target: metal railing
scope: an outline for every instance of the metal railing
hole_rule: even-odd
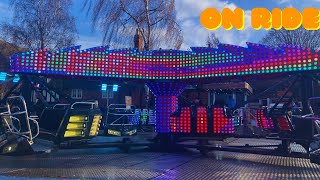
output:
[[[94,109],[99,106],[98,105],[96,102],[76,102],[71,105],[71,109],[77,109],[73,106],[78,105],[89,105],[90,109]]]
[[[39,125],[35,117],[29,117],[25,100],[22,96],[13,96],[7,98],[7,111],[5,112],[0,113],[0,116],[5,123],[7,127],[9,133],[17,134],[17,135],[25,137],[28,140],[29,144],[33,144],[33,139],[37,137],[39,134]],[[19,108],[18,112],[11,113],[9,101],[11,100],[20,100],[22,104],[22,110]],[[24,115],[26,128],[26,131],[22,131],[21,123],[23,121],[15,116]],[[30,122],[34,123],[36,127],[36,133],[34,136],[32,133]],[[14,121],[17,121],[19,127],[14,126]]]

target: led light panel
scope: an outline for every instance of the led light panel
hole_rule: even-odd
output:
[[[288,121],[286,117],[287,116],[281,116],[277,118],[278,125],[280,130],[283,131],[290,131],[290,126]]]
[[[235,130],[235,127],[239,125],[239,119],[237,118],[228,118],[225,116],[224,109],[222,108],[213,108],[213,132],[216,134],[233,134]]]
[[[191,48],[193,51],[166,50],[162,50],[138,52],[137,49],[121,49],[111,50],[107,47],[102,46],[84,50],[80,50],[80,46],[70,47],[54,52],[47,49],[41,50],[29,51],[11,56],[10,64],[12,73],[23,74],[44,74],[50,76],[59,76],[71,78],[84,77],[106,80],[106,78],[139,79],[148,81],[149,87],[156,97],[156,107],[155,111],[156,123],[156,131],[166,133],[171,132],[170,114],[177,109],[177,97],[183,90],[186,85],[179,80],[240,76],[277,73],[284,73],[302,71],[318,71],[320,67],[318,60],[319,51],[306,48],[287,46],[282,46],[281,49],[273,49],[269,47],[257,44],[247,43],[247,48],[231,45],[219,45],[218,49],[203,47]],[[233,133],[235,125],[239,124],[239,119],[228,118],[224,117],[223,110],[214,108],[213,126],[214,133]],[[203,109],[199,109],[200,111],[197,121],[198,125],[197,132],[204,133],[208,131],[204,124],[208,121]],[[188,126],[181,125],[180,119],[171,120],[176,123],[174,131],[188,131]],[[261,118],[261,126],[266,127],[273,126]],[[0,81],[4,78],[4,74],[0,74]],[[113,90],[117,90],[117,86],[113,86]],[[102,85],[101,90],[107,89]]]
[[[153,110],[149,110],[149,124],[155,124],[156,122],[155,111]]]
[[[134,116],[128,116],[129,122],[135,125],[138,125],[140,120],[141,113],[141,109],[135,109],[135,113]]]
[[[180,116],[178,117],[170,117],[170,122],[171,132],[178,133],[190,133],[191,131],[191,112],[190,107],[182,107],[181,109]]]
[[[101,91],[107,91],[107,84],[102,84],[101,87]]]
[[[274,127],[273,122],[271,118],[266,117],[264,111],[261,109],[260,109],[255,112],[254,116],[257,122],[258,127],[262,129],[273,129]]]
[[[154,80],[168,80],[191,79],[217,77],[238,76],[259,74],[282,73],[287,72],[319,70],[320,67],[318,61],[319,52],[306,48],[284,46],[279,50],[257,44],[247,43],[248,48],[230,45],[220,45],[218,49],[212,48],[192,48],[193,51],[165,50],[138,52],[137,49],[126,49],[110,50],[104,47],[97,47],[84,50],[80,50],[80,46],[67,48],[56,52],[52,52],[46,49],[26,52],[11,56],[11,72],[18,73],[32,73],[61,76],[106,78],[124,78]]]
[[[164,133],[168,133],[172,131],[171,125],[172,126],[171,120],[175,122],[177,120],[170,117],[171,114],[177,110],[178,105],[178,101],[177,96],[183,91],[186,86],[186,84],[181,82],[147,82],[148,86],[155,96],[155,110],[156,126],[155,128],[156,132]],[[177,130],[172,130],[175,131]]]
[[[208,120],[207,111],[206,107],[198,107],[197,110],[196,124],[197,126],[197,133],[208,133]]]
[[[148,119],[148,110],[147,109],[143,109],[141,115],[141,124],[146,124]]]
[[[7,73],[3,72],[1,72],[0,75],[0,81],[5,81],[7,76]]]
[[[118,91],[118,85],[113,85],[113,91],[116,92]]]

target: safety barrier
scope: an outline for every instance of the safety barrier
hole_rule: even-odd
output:
[[[44,109],[41,115],[39,120],[40,132],[41,137],[50,139],[57,143],[72,140],[85,140],[97,136],[102,118],[100,110],[95,106],[93,102],[78,102],[71,105],[70,108],[52,108]],[[88,109],[86,108],[91,107]]]

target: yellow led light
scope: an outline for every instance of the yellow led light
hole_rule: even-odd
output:
[[[64,137],[83,137],[84,135],[84,131],[82,130],[68,130],[66,131],[65,132]]]
[[[67,129],[70,129],[68,130],[73,129],[82,129],[86,127],[86,124],[84,123],[70,123],[67,125]]]
[[[74,116],[70,116],[69,121],[70,122],[84,122],[88,120],[88,118],[84,115],[78,115]]]

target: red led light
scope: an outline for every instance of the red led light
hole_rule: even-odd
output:
[[[181,114],[179,120],[179,125],[178,132],[185,133],[190,133],[191,131],[191,112],[189,107],[183,107],[181,110]]]
[[[260,109],[256,111],[254,116],[257,122],[259,128],[266,129],[270,129],[274,128],[274,126],[271,118],[267,118],[265,115],[263,110]]]
[[[214,108],[213,111],[213,132],[217,134],[230,134],[234,133],[235,125],[238,124],[238,123],[235,118],[228,118],[226,117],[224,112],[224,108]]]
[[[280,130],[283,131],[289,131],[291,130],[290,127],[289,123],[286,117],[287,116],[281,116],[277,118],[278,125]]]
[[[181,110],[180,116],[178,117],[170,117],[170,122],[171,132],[184,133],[190,133],[191,131],[191,112],[189,107],[182,107]]]
[[[197,133],[207,133],[208,131],[208,126],[207,109],[204,107],[198,107],[197,110],[197,117],[196,121],[197,127]]]
[[[171,132],[175,133],[178,132],[177,129],[177,124],[179,120],[179,118],[177,117],[170,117],[170,124]]]

